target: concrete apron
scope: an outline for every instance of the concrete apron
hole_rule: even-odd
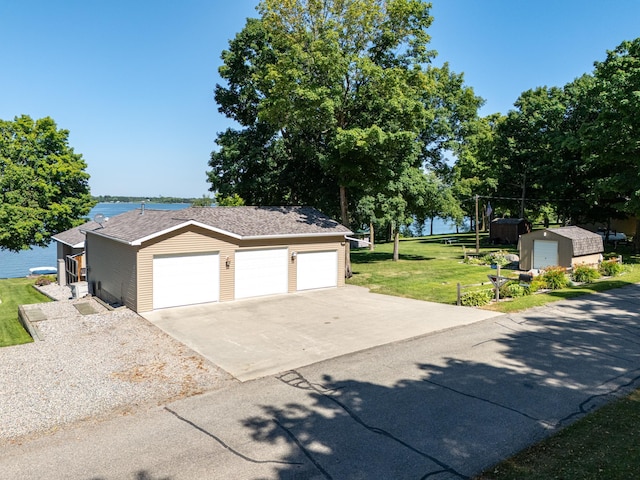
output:
[[[145,318],[241,381],[245,381],[297,368],[339,356],[374,347],[480,321],[500,314],[495,312],[370,293],[367,288],[351,286],[231,302],[207,304],[158,310],[142,314]]]

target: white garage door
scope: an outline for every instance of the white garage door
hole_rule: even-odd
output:
[[[338,257],[337,251],[328,251],[324,252],[309,252],[297,254],[297,290],[303,290],[330,287],[337,287],[337,281]]]
[[[218,301],[220,288],[219,253],[207,253],[202,254],[158,255],[153,257],[153,308],[155,309]]]
[[[550,266],[558,265],[558,241],[534,240],[533,257],[533,269],[541,269]]]
[[[283,293],[288,293],[288,250],[284,248],[274,249],[248,250],[237,251],[235,255],[235,299]]]

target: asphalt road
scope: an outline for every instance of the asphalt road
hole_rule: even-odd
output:
[[[119,417],[100,423],[88,423],[18,445],[5,445],[0,452],[0,477],[10,479],[291,479],[464,479],[578,419],[589,411],[640,385],[640,286],[633,286],[559,303],[517,314],[500,316],[465,326],[371,349],[162,406],[135,415]]]

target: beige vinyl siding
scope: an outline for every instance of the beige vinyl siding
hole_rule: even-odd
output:
[[[228,301],[234,299],[233,282],[233,256],[236,246],[226,241],[224,237],[198,227],[186,227],[188,228],[159,237],[145,243],[141,248],[138,254],[138,312],[149,311],[153,309],[153,255],[169,254],[210,253],[218,252],[220,260],[220,301]],[[230,267],[226,266],[226,257],[229,257]]]
[[[572,258],[572,266],[574,267],[583,264],[594,267],[594,266],[598,266],[601,258],[601,254],[597,253],[597,254],[586,255]]]
[[[137,248],[88,233],[86,237],[86,254],[87,263],[90,267],[88,271],[88,280],[95,295],[108,302],[118,302],[137,312],[136,252]]]

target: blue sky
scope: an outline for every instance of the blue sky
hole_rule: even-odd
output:
[[[222,2],[211,0],[102,0],[3,0],[0,4],[0,66],[0,119],[11,119],[24,113],[36,118],[51,116],[61,128],[70,130],[70,144],[86,160],[93,194],[197,197],[208,193],[207,164],[217,134],[233,124],[218,112],[213,96],[221,52],[250,16],[256,16],[257,0]],[[539,86],[560,86],[593,69],[593,63],[625,40],[640,36],[640,3],[636,0],[599,1],[591,0],[433,0],[432,47],[440,53],[435,64],[448,61],[454,72],[464,72],[466,83],[487,101],[480,113],[507,112],[522,91]]]

